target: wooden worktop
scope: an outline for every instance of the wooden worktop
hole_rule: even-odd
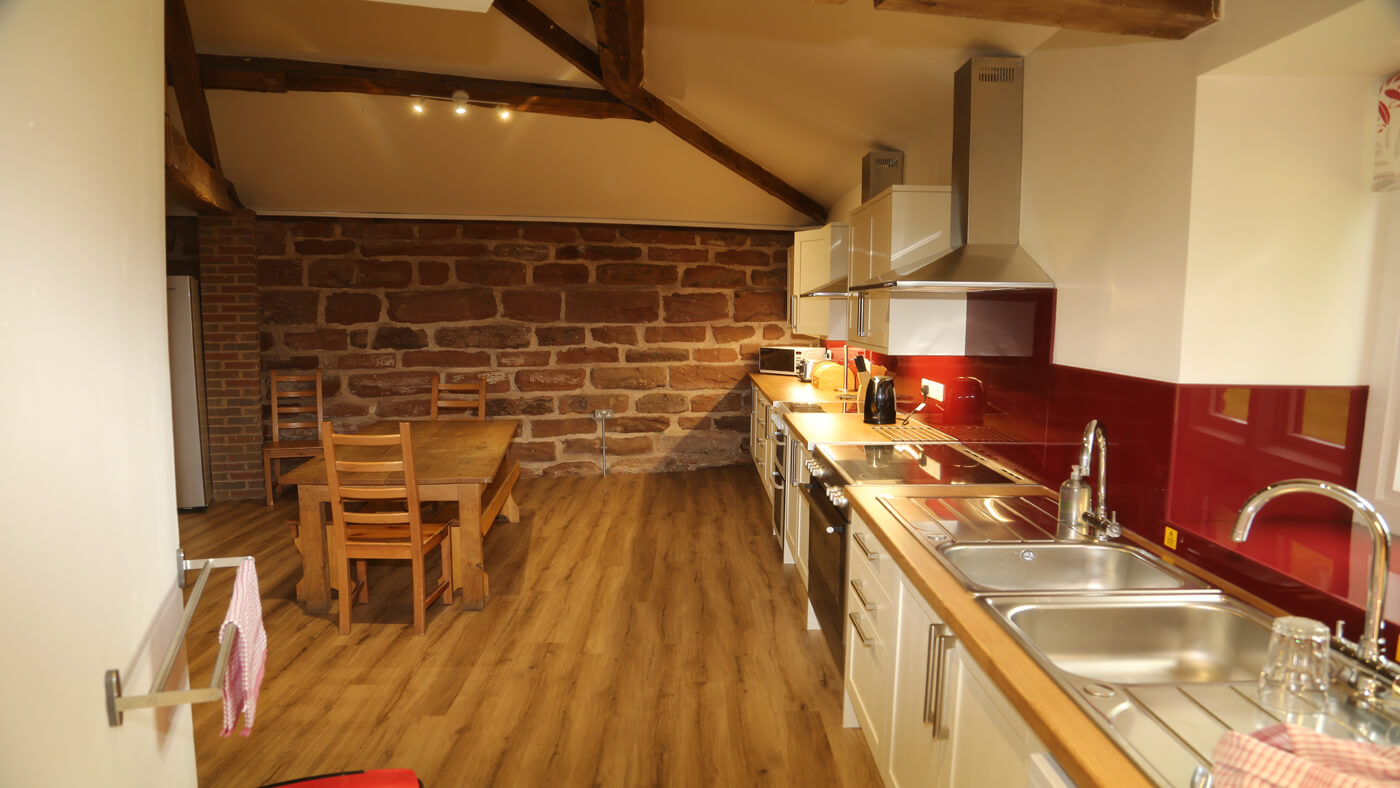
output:
[[[771,402],[838,402],[838,394],[833,389],[821,389],[811,383],[802,381],[795,376],[753,372],[748,377]]]
[[[882,506],[876,498],[904,488],[847,487],[850,503],[893,557],[907,578],[944,622],[951,628],[969,653],[1015,707],[1061,766],[1079,786],[1110,786],[1120,788],[1155,785],[1050,676],[1046,674],[990,613],[929,553],[928,549]]]

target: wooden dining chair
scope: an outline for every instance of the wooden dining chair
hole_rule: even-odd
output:
[[[486,420],[486,377],[483,375],[473,382],[461,382],[451,383],[441,382],[435,377],[432,382],[430,418],[435,421],[441,415],[449,415],[474,409],[476,420]]]
[[[330,556],[335,565],[331,573],[339,582],[339,630],[342,635],[350,632],[351,610],[355,601],[368,602],[367,565],[370,559],[409,560],[412,573],[413,623],[415,635],[424,635],[426,608],[440,597],[450,606],[452,599],[452,560],[449,522],[423,523],[416,478],[409,422],[400,422],[397,434],[353,435],[334,433],[329,422],[321,422],[321,432],[332,514]],[[439,547],[442,569],[440,582],[429,592],[426,586],[425,555],[435,547]],[[353,581],[349,570],[353,560],[356,570]]]
[[[274,502],[273,496],[281,471],[281,461],[285,459],[317,457],[323,453],[318,429],[323,419],[322,379],[320,369],[312,373],[271,373],[269,380],[271,415],[271,441],[263,446],[263,468],[265,480],[266,505],[271,506]],[[282,433],[291,431],[294,436],[310,431],[311,438],[296,437],[285,441]]]

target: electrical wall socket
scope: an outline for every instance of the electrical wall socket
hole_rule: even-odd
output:
[[[609,418],[612,418],[614,414],[612,409],[599,409],[593,411],[593,417],[597,420]]]
[[[928,397],[941,403],[944,399],[944,385],[931,379],[922,378],[922,387],[928,391]]]

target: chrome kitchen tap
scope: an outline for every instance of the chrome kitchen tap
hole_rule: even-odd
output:
[[[1290,493],[1311,492],[1346,505],[1364,522],[1370,533],[1372,548],[1364,629],[1359,641],[1354,643],[1342,637],[1340,621],[1332,645],[1370,667],[1380,671],[1394,682],[1400,672],[1400,666],[1384,657],[1381,651],[1380,629],[1383,623],[1383,608],[1387,589],[1391,534],[1387,522],[1371,503],[1354,491],[1329,482],[1312,479],[1293,479],[1274,483],[1253,494],[1240,509],[1231,536],[1234,542],[1244,542],[1259,511],[1273,499]],[[1368,676],[1359,676],[1352,682],[1362,701],[1368,701],[1376,695],[1380,687],[1379,682]]]
[[[1073,477],[1062,490],[1060,521],[1056,538],[1074,541],[1104,541],[1122,534],[1115,516],[1109,517],[1106,503],[1107,473],[1107,442],[1105,429],[1095,418],[1087,424],[1084,431],[1079,465],[1075,466]],[[1067,490],[1078,477],[1092,477],[1093,450],[1096,444],[1098,449],[1098,470],[1096,499],[1090,508],[1087,491],[1075,496],[1076,500],[1068,500]]]

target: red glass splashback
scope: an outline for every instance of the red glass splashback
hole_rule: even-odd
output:
[[[959,378],[977,378],[985,393],[985,423],[1017,441],[980,447],[1055,489],[1079,460],[1082,431],[1089,419],[1099,419],[1109,438],[1108,503],[1124,526],[1161,545],[1167,525],[1179,531],[1177,551],[1204,568],[1292,612],[1328,621],[1346,619],[1353,633],[1361,624],[1370,541],[1344,508],[1316,496],[1296,495],[1276,500],[1261,513],[1247,542],[1238,545],[1228,538],[1237,511],[1249,495],[1272,482],[1290,478],[1318,478],[1352,487],[1356,485],[1367,388],[1183,385],[1051,364],[1054,293],[970,294],[967,348],[1016,347],[1021,355],[889,356],[862,351],[894,374],[902,408],[918,400],[921,377],[948,383]],[[1007,340],[1005,329],[992,324],[1009,309],[1031,310],[1034,335],[1029,341]],[[937,426],[945,416],[932,402],[920,419]]]

